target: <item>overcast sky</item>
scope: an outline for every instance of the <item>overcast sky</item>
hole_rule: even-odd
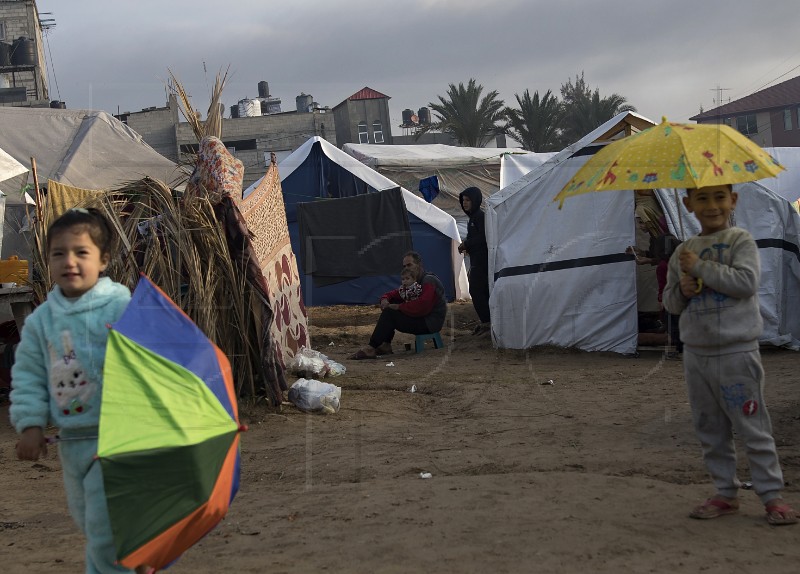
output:
[[[516,105],[515,94],[552,91],[582,72],[590,88],[599,88],[601,96],[621,94],[648,119],[682,121],[717,104],[718,86],[724,103],[800,74],[800,5],[794,0],[647,0],[313,0],[295,2],[182,0],[38,0],[39,12],[51,12],[57,24],[45,37],[51,99],[62,99],[70,109],[91,108],[116,113],[164,105],[168,68],[176,74],[204,116],[216,73],[230,65],[230,80],[222,96],[227,110],[240,99],[256,97],[258,81],[267,80],[271,95],[282,99],[283,111],[295,110],[295,98],[303,91],[321,105],[333,107],[365,86],[388,95],[394,135],[399,135],[403,109],[424,107],[446,93],[449,84],[476,79],[486,92],[496,89],[507,105]]]

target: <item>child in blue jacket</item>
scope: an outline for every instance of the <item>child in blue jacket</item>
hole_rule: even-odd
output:
[[[59,448],[69,509],[75,521],[86,537],[86,573],[131,572],[117,564],[105,496],[100,462],[96,461],[98,429],[103,381],[102,377],[109,323],[119,318],[130,300],[129,288],[101,276],[110,261],[115,235],[107,219],[96,209],[71,209],[54,221],[48,230],[46,247],[50,276],[55,285],[45,301],[25,321],[12,370],[10,419],[21,437],[15,450],[20,460],[36,460],[47,454],[47,443],[44,433],[45,425],[52,424],[59,428]],[[136,572],[147,572],[143,565]]]

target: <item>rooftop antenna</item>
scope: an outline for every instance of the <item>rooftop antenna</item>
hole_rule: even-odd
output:
[[[723,88],[718,85],[710,90],[716,92],[716,99],[712,100],[715,106],[719,106],[723,105],[722,100],[721,92],[730,90],[730,88]],[[729,97],[726,103],[730,103],[730,97]]]

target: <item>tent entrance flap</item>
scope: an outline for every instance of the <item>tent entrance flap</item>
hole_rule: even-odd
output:
[[[408,213],[399,187],[393,189],[346,198],[302,203],[297,204],[298,223],[301,247],[298,252],[305,273],[311,275],[315,286],[326,286],[364,276],[396,275],[404,254],[413,248]]]

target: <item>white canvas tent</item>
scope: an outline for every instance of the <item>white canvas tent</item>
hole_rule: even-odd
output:
[[[295,204],[300,201],[310,201],[325,197],[346,197],[370,190],[379,191],[397,188],[398,184],[340,150],[321,137],[315,136],[308,140],[278,165],[283,190],[293,247],[297,246],[297,225],[294,219]],[[454,298],[459,299],[469,299],[468,282],[462,255],[457,250],[460,240],[456,222],[451,216],[401,187],[404,202],[410,216],[419,220],[420,226],[412,221],[412,235],[414,246],[428,261],[429,270],[434,271],[448,284],[452,278]],[[346,286],[326,288],[324,295],[320,289],[314,299],[329,304],[352,302],[352,288],[348,296]],[[433,236],[442,238],[449,252],[439,253],[425,255],[426,251],[442,243]],[[431,264],[434,259],[450,268],[432,269]],[[258,185],[260,179],[243,192],[244,198]],[[363,282],[358,284],[363,296],[367,295]],[[335,300],[343,296],[348,299]],[[415,229],[424,231],[418,234]],[[309,294],[304,292],[307,301]]]
[[[148,176],[171,184],[181,175],[175,163],[161,155],[144,142],[140,135],[104,111],[39,108],[0,107],[0,148],[26,168],[30,168],[30,157],[36,160],[38,180],[42,186],[50,179],[72,186],[89,189],[111,189]],[[12,190],[0,183],[0,189],[9,195],[9,204],[22,201],[18,196],[18,188]]]
[[[502,156],[501,160],[500,181],[500,189],[504,188],[531,171],[557,154],[557,152],[552,152],[538,153],[531,152],[527,153],[507,154]]]
[[[35,159],[39,184],[44,187],[49,179],[75,187],[90,189],[113,189],[146,176],[172,184],[184,176],[177,165],[154,150],[144,142],[140,135],[112,116],[102,111],[40,108],[0,107],[0,148],[25,168],[25,173],[0,182],[0,190],[7,195],[2,256],[17,255],[25,259],[28,250],[27,243],[17,234],[24,216],[24,205],[27,197],[19,192],[27,180],[32,184],[27,172],[31,166],[31,158]]]
[[[624,250],[635,242],[634,191],[591,193],[568,199],[561,211],[552,199],[602,143],[653,124],[647,119],[630,112],[621,114],[488,199],[487,204],[487,241],[489,246],[490,296],[494,341],[499,347],[520,349],[547,344],[593,351],[610,351],[627,354],[636,352],[638,338],[636,264]],[[759,243],[762,262],[760,298],[765,327],[761,342],[796,347],[800,338],[800,318],[795,310],[800,292],[800,262],[797,255],[800,242],[800,218],[788,200],[758,184],[742,184],[736,224],[750,231]],[[655,190],[671,229],[678,234],[678,209],[686,234],[695,232],[693,219],[674,199],[674,190]]]
[[[481,190],[485,199],[500,188],[500,173],[501,157],[505,154],[528,153],[520,148],[481,148],[461,147],[438,144],[410,145],[397,145],[355,144],[348,143],[343,146],[344,151],[391,180],[418,195],[419,181],[436,174],[441,192],[432,203],[455,218],[461,231],[465,236],[467,218],[460,206],[458,196],[465,188],[473,186]]]

